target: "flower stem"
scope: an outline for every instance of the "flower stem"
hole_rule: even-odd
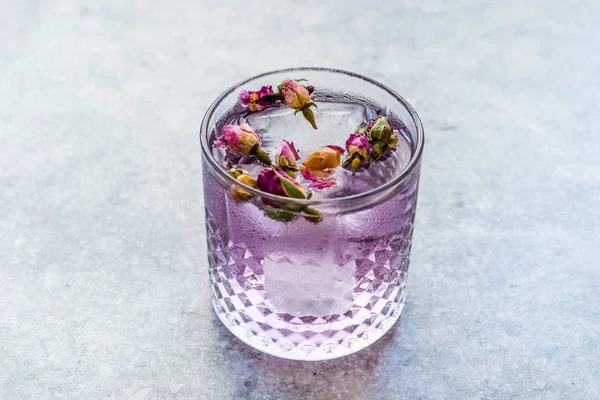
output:
[[[316,126],[314,115],[311,109],[310,110],[310,105],[304,107],[301,111],[306,120],[310,123],[315,130],[318,129],[317,124]]]
[[[257,146],[252,152],[251,154],[255,156],[259,161],[267,165],[271,165],[272,161],[270,157],[267,152],[266,152],[259,147]]]

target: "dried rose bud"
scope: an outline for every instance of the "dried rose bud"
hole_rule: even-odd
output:
[[[252,149],[257,145],[260,145],[260,137],[250,126],[246,124],[240,125],[225,125],[221,131],[222,135],[214,142],[213,147],[223,147],[227,148],[233,152],[246,155],[251,154]]]
[[[370,154],[370,145],[365,135],[351,134],[346,142],[346,148],[350,156],[359,155],[364,159],[368,158]]]
[[[240,176],[244,174],[249,174],[247,171],[241,168],[237,168],[230,163],[229,164],[231,167],[229,171],[228,170],[228,174],[237,179]]]
[[[237,180],[242,183],[253,188],[258,189],[257,182],[248,172],[237,177]]]
[[[392,133],[392,129],[391,125],[386,117],[380,116],[370,128],[369,135],[371,140],[384,140],[387,142]]]
[[[315,89],[309,86],[312,89],[309,93],[309,89],[301,84],[298,80],[289,79],[282,82],[278,87],[279,90],[282,94],[284,103],[288,106],[296,110],[295,114],[301,111],[305,118],[312,125],[314,129],[317,129],[313,113],[310,107],[314,106],[318,108],[316,104],[310,99],[310,92]]]
[[[346,143],[346,148],[350,157],[342,164],[344,168],[350,166],[353,172],[356,172],[364,163],[368,163],[369,158],[371,153],[371,147],[367,138],[365,135],[358,134],[352,133]]]
[[[289,79],[282,82],[279,86],[279,88],[283,94],[284,98],[285,104],[294,109],[299,110],[307,104],[311,103],[310,94],[307,88],[297,81],[292,79]]]
[[[255,179],[246,170],[239,168],[233,167],[227,172],[232,176],[238,181],[250,187],[258,189]],[[238,185],[231,185],[231,192],[235,201],[247,201],[251,199],[252,195],[249,191]]]
[[[371,158],[376,161],[382,154],[390,149],[389,143],[393,132],[391,125],[386,117],[380,116],[375,122],[369,126],[368,135],[372,149],[371,154]]]
[[[311,170],[320,170],[331,169],[335,168],[340,165],[341,156],[344,152],[344,149],[338,146],[330,145],[324,147],[317,151],[311,154],[303,163],[305,167]]]
[[[311,199],[312,193],[307,195],[303,187],[281,169],[276,167],[274,168],[266,168],[262,170],[257,180],[258,187],[261,191],[285,197],[300,199]],[[266,204],[265,211],[266,215],[270,218],[278,221],[289,222],[295,219],[303,212],[303,218],[312,223],[319,223],[322,219],[322,215],[320,211],[310,207],[289,202],[283,202],[268,200],[262,200]]]
[[[253,155],[259,160],[268,165],[272,163],[267,153],[260,148],[260,136],[247,124],[242,124],[240,125],[225,125],[221,131],[222,135],[213,143],[213,147],[224,147],[235,153],[245,155]]]
[[[332,186],[335,182],[333,175],[333,169],[339,166],[344,149],[338,146],[334,146],[330,145],[322,148],[309,156],[301,165],[301,173],[304,178],[311,181],[310,188],[324,188]]]
[[[273,93],[272,86],[262,86],[259,91],[242,91],[240,94],[240,99],[243,104],[249,107],[250,110],[257,111],[264,109],[271,101],[268,100],[273,96],[268,96]]]
[[[294,146],[293,142],[289,142],[283,139],[280,145],[275,154],[275,164],[279,167],[291,177],[295,179],[295,171],[298,171],[297,166],[297,160],[300,158],[298,153]]]
[[[240,182],[245,185],[253,188],[258,189],[257,182],[248,172],[242,169],[237,168],[233,168],[228,172]],[[239,202],[249,201],[253,196],[249,191],[238,185],[231,185],[231,192],[234,199]]]
[[[262,191],[280,196],[301,199],[306,199],[307,195],[303,187],[280,168],[276,167],[277,168],[266,168],[262,170],[257,179],[257,186]]]

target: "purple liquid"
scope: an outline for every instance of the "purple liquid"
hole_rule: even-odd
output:
[[[214,307],[221,320],[243,341],[263,351],[281,357],[305,360],[335,358],[364,348],[383,335],[397,319],[403,307],[418,186],[418,165],[396,190],[373,198],[373,202],[356,211],[326,210],[320,223],[313,224],[301,218],[288,223],[275,221],[265,216],[259,199],[253,202],[239,203],[233,200],[228,189],[209,172],[210,167],[205,162],[204,186],[211,286]],[[401,144],[386,160],[354,175],[340,169],[337,186],[315,194],[316,198],[340,197],[371,190],[390,180],[404,168],[411,156],[412,146],[401,134]],[[348,112],[332,113],[338,105],[318,103],[339,128],[329,128],[327,138],[308,137],[288,132],[283,136],[300,143],[302,159],[324,144],[343,144],[356,120],[346,121]],[[280,139],[274,136],[286,122],[289,115],[265,117],[261,133],[264,143],[276,146]],[[369,120],[371,111],[367,110],[360,115],[361,123]],[[260,114],[253,114],[253,126],[260,125]],[[317,115],[320,130],[329,123]],[[226,122],[245,117],[232,115]],[[359,118],[358,113],[352,112],[351,118]],[[305,121],[295,120],[295,126]],[[395,127],[404,127],[400,122]]]

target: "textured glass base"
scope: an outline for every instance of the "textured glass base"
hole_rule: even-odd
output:
[[[228,313],[224,313],[218,301],[213,301],[213,307],[219,318],[228,329],[243,342],[258,350],[276,357],[286,358],[291,360],[312,361],[321,361],[346,356],[368,347],[379,339],[396,323],[404,307],[405,291],[395,303],[395,310],[388,316],[381,315],[371,320],[374,324],[355,326],[355,331],[362,331],[362,334],[341,331],[332,337],[327,337],[330,330],[325,326],[321,329],[317,329],[313,326],[308,330],[296,334],[292,331],[279,330],[262,325],[265,330],[262,334],[254,333],[248,325],[232,323],[235,319]],[[288,336],[284,336],[287,332]]]
[[[384,236],[361,239],[346,238],[342,244],[313,253],[281,252],[272,240],[259,240],[260,246],[253,247],[263,254],[257,257],[247,244],[229,239],[214,218],[207,212],[208,243],[212,302],[217,315],[230,330],[244,342],[262,351],[279,357],[300,360],[325,360],[350,354],[366,347],[381,337],[397,320],[403,308],[411,242],[413,213],[406,218],[405,225]],[[299,219],[293,224],[281,226],[280,231],[287,229],[291,234],[282,236],[287,239],[296,229],[301,231],[327,228],[327,219],[318,226]],[[323,238],[323,231],[316,231],[306,237]],[[245,215],[262,215],[249,212]],[[254,244],[246,238],[247,243]]]
[[[357,243],[363,252],[353,251],[355,258],[342,265],[335,265],[327,260],[311,258],[301,258],[275,253],[260,260],[247,250],[238,245],[219,246],[215,241],[209,240],[209,247],[212,251],[210,274],[213,306],[218,316],[229,329],[244,342],[260,350],[278,357],[300,360],[321,360],[334,358],[350,354],[366,347],[381,337],[397,320],[403,308],[409,258],[397,250],[396,246],[409,247],[409,240],[398,240],[393,236],[372,247],[373,243]]]
[[[243,342],[258,350],[276,357],[294,360],[309,361],[319,361],[333,359],[349,355],[368,347],[382,337],[393,326],[400,316],[404,306],[405,290],[395,305],[395,309],[390,316],[375,318],[374,324],[367,327],[361,326],[358,330],[365,330],[361,335],[354,333],[337,335],[344,337],[341,341],[331,341],[324,337],[328,329],[324,329],[319,333],[316,329],[307,335],[305,330],[304,335],[295,335],[290,330],[290,336],[276,341],[270,337],[275,329],[269,329],[263,334],[255,334],[248,326],[232,323],[232,317],[230,313],[224,313],[218,301],[213,301],[213,306],[219,318],[230,331]],[[284,332],[280,331],[277,336],[283,336]],[[303,338],[297,341],[300,336]]]

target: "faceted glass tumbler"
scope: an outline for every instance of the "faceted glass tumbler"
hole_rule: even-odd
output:
[[[325,360],[351,354],[373,343],[393,325],[400,315],[404,304],[424,136],[422,125],[415,111],[404,99],[387,87],[369,78],[345,71],[320,68],[296,68],[265,73],[236,84],[221,95],[210,107],[203,120],[200,130],[210,284],[213,307],[224,325],[242,341],[259,350],[283,358],[302,360]],[[238,98],[241,90],[256,90],[263,85],[275,85],[288,78],[305,78],[316,88],[311,98],[315,101],[366,102],[374,105],[395,125],[401,125],[410,147],[409,161],[400,169],[392,172],[369,167],[365,172],[379,184],[375,189],[349,196],[314,200],[284,199],[310,206],[322,212],[322,222],[315,224],[300,217],[288,223],[274,220],[265,215],[263,204],[283,199],[278,196],[251,189],[255,201],[235,202],[230,189],[236,183],[213,153],[212,144],[219,135],[220,128],[229,122],[232,109],[239,106]],[[314,141],[322,141],[322,130],[313,130]]]

